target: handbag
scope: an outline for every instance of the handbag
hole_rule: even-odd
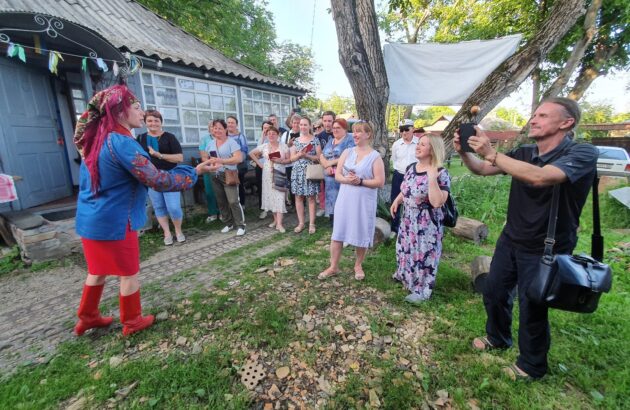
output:
[[[306,170],[306,179],[312,181],[322,181],[324,178],[324,169],[322,165],[318,164],[308,164]]]
[[[443,225],[447,227],[455,227],[457,222],[458,216],[458,212],[455,201],[451,192],[449,192],[446,202],[442,205],[442,209],[444,217],[443,221]]]
[[[609,266],[601,262],[603,255],[603,240],[601,236],[597,187],[599,179],[596,175],[593,184],[593,229],[591,255],[579,255],[553,254],[553,249],[559,199],[559,184],[554,187],[544,251],[539,266],[537,275],[532,281],[526,291],[527,297],[535,303],[542,304],[555,309],[584,313],[591,313],[595,311],[602,293],[610,291],[612,283],[612,272]]]
[[[286,173],[281,171],[274,168],[273,171],[272,181],[273,189],[283,192],[287,192],[288,188],[288,179]]]
[[[240,184],[239,176],[238,174],[238,170],[225,169],[224,171],[225,177],[225,184],[231,186],[235,186]]]

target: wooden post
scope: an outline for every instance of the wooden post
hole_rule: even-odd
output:
[[[486,277],[489,272],[492,258],[488,256],[478,256],[471,262],[471,279],[473,288],[475,292],[482,293],[484,286]]]
[[[457,236],[463,237],[471,240],[478,245],[486,239],[488,235],[488,229],[487,225],[482,222],[472,219],[460,216],[455,227],[451,228],[451,232]]]

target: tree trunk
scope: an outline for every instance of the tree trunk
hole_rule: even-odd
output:
[[[593,62],[586,66],[582,67],[572,88],[567,97],[576,101],[580,100],[586,91],[597,77],[607,74],[607,70],[600,70],[599,67],[603,66],[607,60],[611,58],[617,51],[618,45],[605,49],[601,49],[597,51]]]
[[[602,0],[592,0],[592,1],[586,13],[583,26],[584,30],[584,35],[575,44],[572,52],[561,72],[552,84],[544,94],[542,99],[544,99],[558,96],[567,85],[571,76],[581,61],[588,46],[589,46],[598,30],[597,23],[597,16],[602,4]]]
[[[540,82],[541,84],[540,75],[540,70],[537,66],[533,71],[531,75],[532,83],[532,96],[530,110],[530,115],[534,115],[533,114],[539,102],[540,94]]]
[[[458,128],[459,124],[470,119],[470,108],[474,105],[481,107],[477,118],[482,118],[507,96],[519,86],[544,59],[547,54],[551,51],[585,11],[584,6],[584,0],[567,0],[559,2],[555,2],[553,7],[537,34],[517,53],[509,58],[489,75],[468,98],[442,134],[448,146],[452,150],[452,140],[454,131]]]
[[[462,217],[457,218],[457,223],[455,227],[451,228],[451,232],[455,235],[471,240],[478,245],[482,243],[486,239],[488,235],[488,226],[482,222],[470,218]]]
[[[339,58],[352,88],[359,117],[370,122],[374,128],[374,148],[378,150],[383,158],[388,169],[389,148],[385,116],[389,92],[389,88],[380,41],[377,20],[373,0],[331,0],[333,18],[335,22],[339,46]]]

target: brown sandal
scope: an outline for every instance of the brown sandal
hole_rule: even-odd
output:
[[[486,351],[490,350],[499,349],[499,347],[494,346],[489,340],[486,335],[482,337],[478,337],[472,340],[472,347],[474,350],[481,351]],[[482,347],[479,347],[478,344],[482,344]]]
[[[314,234],[316,231],[316,226],[314,224],[310,224],[309,227],[309,234]]]
[[[503,368],[502,370],[508,377],[514,381],[532,381],[536,379],[531,376],[524,371],[515,364],[511,365]]]
[[[330,268],[327,268],[318,275],[318,279],[320,280],[324,280],[329,278],[338,274],[338,271],[334,271]]]
[[[365,279],[365,274],[363,270],[361,269],[357,270],[355,267],[355,274],[354,276],[356,280],[361,281]]]
[[[304,229],[305,228],[304,224],[300,224],[294,228],[294,232],[297,233],[301,233]]]

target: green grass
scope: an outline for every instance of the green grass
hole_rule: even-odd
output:
[[[286,365],[296,371],[296,359],[313,371],[330,378],[331,371],[347,371],[323,407],[330,409],[367,408],[370,402],[370,393],[377,395],[383,409],[421,408],[437,398],[438,391],[446,390],[454,408],[468,408],[471,399],[481,408],[521,409],[532,408],[628,408],[627,399],[630,395],[630,287],[628,250],[616,251],[629,238],[618,229],[627,228],[625,211],[601,194],[602,218],[607,251],[605,258],[615,273],[612,292],[603,295],[598,310],[590,316],[551,310],[552,345],[549,356],[550,372],[543,380],[532,383],[513,383],[502,374],[501,368],[515,360],[518,349],[482,355],[470,349],[471,339],[484,333],[485,313],[481,297],[472,292],[468,271],[471,260],[478,255],[492,255],[494,243],[503,225],[509,180],[503,177],[482,179],[462,175],[453,162],[457,182],[453,190],[463,215],[483,220],[490,226],[489,240],[478,246],[447,233],[434,296],[418,308],[404,303],[405,290],[390,278],[396,266],[394,242],[389,241],[368,254],[365,262],[366,280],[360,283],[352,279],[353,249],[343,249],[338,287],[317,281],[316,274],[326,267],[328,254],[326,247],[330,232],[321,218],[316,235],[292,235],[292,245],[258,259],[251,255],[269,243],[259,243],[221,256],[208,265],[177,275],[169,280],[186,280],[198,270],[210,269],[224,273],[224,277],[189,296],[177,297],[168,293],[168,282],[143,287],[143,292],[161,293],[168,301],[169,319],[125,340],[119,336],[119,330],[93,335],[62,344],[53,359],[46,364],[20,368],[0,382],[0,408],[61,408],[74,397],[87,397],[90,408],[118,407],[127,408],[262,408],[266,401],[248,392],[240,382],[237,370],[253,353],[263,355],[268,374],[263,391],[274,381],[284,390],[288,386],[272,378],[275,366]],[[373,334],[390,337],[394,342],[380,350],[368,349],[353,356],[360,368],[353,372],[339,355],[325,356],[330,345],[346,343],[332,328],[339,323],[349,332],[357,330],[348,315],[361,316]],[[578,251],[589,251],[592,212],[589,200],[583,212]],[[278,258],[293,258],[298,262],[270,276],[265,272],[255,273],[259,267],[271,267]],[[309,333],[300,319],[309,311],[325,322]],[[427,330],[413,343],[399,331],[421,326]],[[111,356],[125,357],[118,368],[109,365]],[[513,335],[517,337],[518,309],[515,311]],[[188,340],[183,347],[175,343],[181,335]],[[137,382],[123,399],[120,392]],[[412,362],[406,366],[397,361],[404,356]],[[199,220],[191,227],[206,228]],[[195,344],[202,348],[193,354]]]

